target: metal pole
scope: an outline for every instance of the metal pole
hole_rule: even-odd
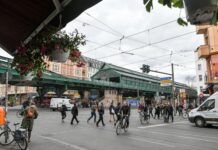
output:
[[[172,75],[172,94],[171,105],[173,101],[174,104],[174,65],[175,64],[171,63]]]
[[[6,73],[6,77],[5,90],[5,110],[7,113],[8,110],[7,109],[8,105],[7,107],[8,99],[8,70]]]

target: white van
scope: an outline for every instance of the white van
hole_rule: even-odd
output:
[[[54,111],[58,109],[59,108],[61,108],[62,104],[65,104],[68,110],[71,110],[73,106],[73,104],[71,104],[71,99],[63,98],[52,98],[50,102],[50,108]]]
[[[216,92],[205,100],[199,107],[194,109],[189,112],[189,120],[191,123],[195,123],[195,125],[199,127],[203,127],[207,125],[210,125],[218,123],[218,92]]]

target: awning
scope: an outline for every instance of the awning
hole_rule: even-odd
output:
[[[84,11],[89,8],[101,1],[102,0],[0,0],[0,12],[1,10],[0,16],[1,20],[0,27],[0,46],[5,50],[11,54],[14,52],[16,47],[20,45],[21,42],[30,40],[32,35],[33,36],[39,32],[48,25],[50,26],[59,27],[60,23],[60,17],[61,19],[61,27],[63,28],[66,24],[74,19]]]

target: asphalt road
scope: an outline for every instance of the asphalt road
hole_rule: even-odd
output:
[[[177,117],[175,118],[175,122],[166,124],[161,120],[157,120],[151,119],[151,123],[148,125],[141,125],[138,118],[138,114],[136,110],[132,110],[132,114],[130,120],[130,127],[127,133],[123,133],[117,137],[113,123],[109,123],[108,111],[104,118],[106,125],[105,127],[96,127],[92,119],[88,125],[87,122],[90,112],[88,109],[81,109],[79,112],[79,116],[80,124],[70,125],[71,115],[69,111],[64,124],[61,121],[60,113],[47,110],[40,110],[38,119],[35,121],[31,144],[30,142],[28,150],[146,150],[184,150],[218,150],[218,127],[204,128],[198,128],[191,124],[187,120]],[[21,122],[22,121],[15,116],[15,111],[10,111],[8,114],[8,119],[12,122]],[[19,150],[18,146],[13,143],[12,145],[6,147],[0,146],[0,149],[9,150]]]

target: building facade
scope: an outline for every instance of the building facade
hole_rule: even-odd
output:
[[[201,58],[199,59],[197,51],[195,53],[195,58],[196,74],[196,83],[195,85],[197,89],[198,95],[204,90],[202,89],[205,89],[207,85],[206,83],[207,81],[206,82],[207,78],[207,71],[206,64],[206,60]]]
[[[202,26],[197,26],[197,34],[203,34],[204,38],[204,45],[201,45],[198,49],[198,56],[199,58],[203,58],[206,60],[207,72],[207,79],[206,81],[208,86],[207,88],[209,93],[211,94],[217,91],[218,91],[218,26],[200,25]]]
[[[83,57],[84,61],[86,62],[88,71],[87,73],[87,77],[90,81],[91,79],[91,77],[95,74],[97,73],[104,63],[105,62],[98,61],[98,60],[87,57]]]

